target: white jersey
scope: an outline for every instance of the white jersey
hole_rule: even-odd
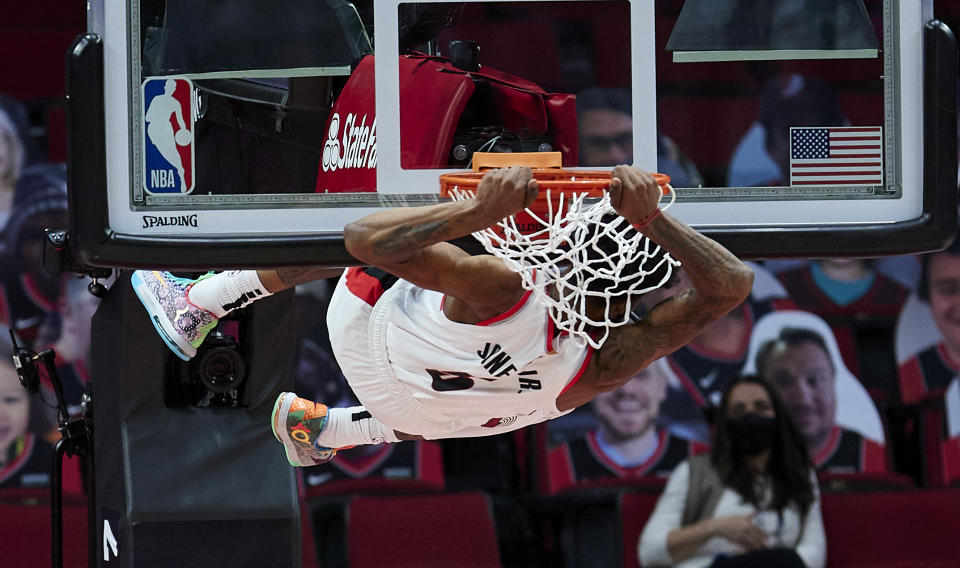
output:
[[[528,292],[514,307],[497,317],[474,325],[450,321],[443,312],[444,295],[397,279],[384,291],[382,282],[370,273],[390,277],[380,272],[349,269],[340,281],[328,311],[328,324],[335,354],[348,381],[366,408],[383,422],[402,431],[429,436],[421,431],[410,432],[390,423],[389,412],[379,413],[374,390],[389,387],[391,400],[401,396],[421,420],[455,431],[467,428],[486,428],[466,435],[479,435],[511,430],[560,415],[556,407],[557,396],[580,377],[592,354],[584,340],[565,334],[557,335],[546,308]]]

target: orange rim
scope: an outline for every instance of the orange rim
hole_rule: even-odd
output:
[[[608,187],[611,179],[611,171],[548,169],[538,169],[533,169],[533,176],[539,182],[540,190],[537,199],[545,199],[547,188],[553,192],[570,193],[585,193],[591,196],[601,196]],[[454,189],[465,190],[476,190],[484,172],[457,172],[440,175],[440,196],[449,197]],[[660,186],[664,188],[670,181],[670,177],[666,174],[652,173]]]
[[[549,223],[551,205],[555,212],[563,196],[569,197],[576,194],[585,194],[590,197],[602,197],[609,185],[611,178],[611,171],[548,169],[533,168],[533,176],[539,183],[539,190],[536,199],[529,206],[529,211],[520,211],[513,215],[518,230],[523,234],[530,234],[545,228],[544,222]],[[485,172],[458,172],[440,175],[440,194],[444,197],[451,197],[455,190],[470,192],[475,192]],[[671,179],[667,174],[652,173],[666,195],[666,186]],[[503,230],[498,227],[490,227],[495,232],[503,237]],[[549,191],[551,198],[547,200]]]

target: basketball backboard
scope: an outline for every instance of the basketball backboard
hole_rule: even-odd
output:
[[[344,224],[383,207],[437,203],[440,174],[469,168],[472,152],[560,151],[565,168],[609,169],[624,162],[671,174],[678,194],[672,213],[747,258],[897,254],[940,248],[956,227],[956,48],[952,33],[933,19],[930,0],[686,0],[384,1],[284,0],[267,5],[257,1],[90,0],[89,29],[70,54],[72,236],[82,259],[89,264],[178,268],[210,268],[350,263],[341,239]]]

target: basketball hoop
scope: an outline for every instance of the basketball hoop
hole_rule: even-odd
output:
[[[530,207],[489,227],[473,233],[489,253],[501,258],[510,269],[520,274],[524,288],[535,292],[541,302],[547,306],[558,328],[579,336],[596,348],[601,347],[611,328],[629,323],[635,297],[660,287],[668,282],[678,262],[616,214],[607,192],[611,179],[609,171],[588,171],[538,168],[532,172],[539,185],[538,195]],[[441,195],[456,200],[473,199],[483,172],[464,172],[440,175]],[[604,300],[603,318],[595,320],[586,314],[586,306],[590,298]],[[673,204],[675,195],[668,175],[654,173],[653,175],[670,199],[663,209]],[[613,314],[611,299],[625,299],[627,310],[621,315]]]

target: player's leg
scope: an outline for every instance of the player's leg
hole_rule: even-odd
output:
[[[195,282],[187,291],[191,303],[209,311],[219,318],[234,310],[275,293],[293,288],[298,285],[318,280],[340,276],[343,268],[302,267],[304,268],[285,268],[269,270],[244,270],[226,271],[205,277]]]
[[[318,280],[339,277],[343,272],[344,268],[302,267],[289,267],[272,270],[260,270],[256,271],[258,278],[270,293],[276,293],[303,284]]]
[[[395,443],[401,441],[423,439],[419,436],[396,432],[371,415],[363,406],[344,408],[329,408],[323,404],[297,397],[293,392],[280,394],[275,404],[271,421],[271,425],[274,435],[284,446],[288,460],[293,466],[312,466],[329,461],[338,451],[359,445],[384,443]]]
[[[451,426],[447,424],[423,424],[424,435],[407,434],[393,429],[375,417],[363,406],[344,408],[330,408],[323,404],[298,397],[293,392],[280,394],[275,404],[271,420],[271,427],[275,437],[283,444],[290,465],[301,467],[307,467],[324,463],[333,458],[338,451],[361,445],[428,439],[432,440],[454,438],[481,437],[504,433],[544,421],[550,417],[539,411],[528,416],[490,419],[484,424]]]
[[[215,327],[218,320],[234,310],[270,295],[310,281],[338,276],[342,272],[342,268],[284,268],[273,270],[241,270],[207,274],[197,279],[183,279],[161,271],[135,271],[130,280],[138,296],[150,315],[151,320],[164,342],[184,361],[192,358],[208,333]]]

